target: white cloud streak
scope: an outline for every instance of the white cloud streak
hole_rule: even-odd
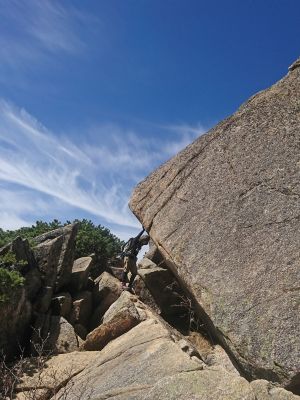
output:
[[[48,130],[24,110],[20,109],[1,99],[0,107],[0,195],[2,199],[0,217],[3,226],[8,227],[10,217],[14,225],[31,223],[34,214],[39,219],[50,212],[52,207],[59,212],[59,207],[51,199],[62,202],[65,213],[66,206],[79,209],[98,217],[103,221],[114,226],[119,231],[138,228],[139,224],[129,211],[127,204],[130,193],[135,184],[155,167],[168,158],[193,139],[195,134],[186,127],[183,133],[182,126],[172,128],[174,135],[174,140],[165,140],[141,139],[141,133],[123,130],[114,124],[97,126],[98,137],[106,138],[106,144],[86,143],[75,144],[65,137],[56,135]],[[47,200],[41,200],[42,196],[47,196]],[[13,189],[8,188],[13,184]]]
[[[72,8],[64,6],[62,2],[51,0],[29,0],[25,1],[19,0],[0,0],[0,70],[2,74],[21,69],[22,71],[27,68],[34,68],[45,60],[49,61],[53,55],[64,54],[74,55],[80,53],[84,50],[85,46],[84,42],[79,37],[78,32],[83,22],[86,27],[95,19]]]

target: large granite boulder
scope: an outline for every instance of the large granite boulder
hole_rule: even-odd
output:
[[[170,267],[196,301],[199,313],[203,315],[209,328],[238,362],[248,377],[276,381],[296,391],[300,384],[300,314],[299,310],[300,300],[299,284],[300,276],[299,260],[300,254],[300,152],[300,70],[298,61],[283,79],[270,88],[257,94],[244,104],[236,113],[219,124],[158,169],[136,187],[129,204],[134,213],[146,228]]]
[[[53,316],[51,318],[51,322],[49,334],[48,342],[53,353],[51,354],[67,353],[72,352],[78,350],[80,345],[82,341],[76,334],[72,325],[66,320],[63,317]]]
[[[34,252],[40,270],[43,278],[43,284],[50,287],[53,287],[55,292],[67,285],[71,279],[72,269],[74,258],[75,241],[77,233],[78,224],[71,224],[46,233],[34,238],[36,245]]]

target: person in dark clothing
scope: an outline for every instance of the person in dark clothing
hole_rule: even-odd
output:
[[[124,269],[122,275],[122,284],[123,288],[132,291],[135,278],[137,274],[137,266],[136,264],[137,260],[137,256],[139,252],[143,245],[148,245],[150,237],[146,234],[143,235],[145,228],[134,238],[130,238],[124,246],[123,250],[124,262]],[[126,285],[127,280],[127,276],[130,271],[131,275],[128,287]]]

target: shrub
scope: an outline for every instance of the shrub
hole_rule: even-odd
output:
[[[0,267],[0,303],[4,303],[8,301],[11,297],[14,292],[15,289],[22,286],[24,283],[24,278],[16,271],[12,271],[2,267]]]
[[[28,264],[26,260],[17,260],[15,255],[13,252],[9,251],[5,254],[0,256],[0,267],[5,268],[15,269],[18,267],[22,267],[27,265]]]

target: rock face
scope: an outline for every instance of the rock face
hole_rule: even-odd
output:
[[[97,357],[98,353],[96,352],[87,352],[83,353],[77,352],[66,354],[62,354],[55,356],[53,356],[43,362],[43,371],[40,366],[41,360],[32,358],[24,366],[20,382],[17,386],[18,393],[16,397],[17,400],[40,399],[48,399],[53,396],[74,376],[81,372],[90,363]],[[71,395],[72,391],[70,387],[69,394]]]
[[[27,240],[18,237],[10,243],[0,249],[0,256],[4,256],[9,252],[13,253],[17,262],[22,260],[22,263],[11,266],[12,270],[17,270],[23,277],[25,281],[23,287],[13,289],[9,301],[4,302],[0,302],[0,352],[5,354],[7,360],[18,354],[21,348],[23,348],[27,338],[27,334],[29,329],[32,316],[32,306],[31,301],[40,289],[41,283],[40,275],[31,249]]]
[[[76,224],[71,224],[39,236],[34,239],[34,240],[37,245],[35,248],[35,257],[37,261],[43,277],[43,281],[46,286],[53,287],[55,292],[64,286],[69,283],[71,277],[76,237],[78,225]]]
[[[276,381],[294,390],[299,390],[300,378],[300,314],[299,310],[300,300],[299,290],[300,228],[300,67],[296,61],[287,76],[270,88],[254,96],[233,115],[219,124],[158,169],[136,187],[129,206],[148,231],[171,268],[194,298],[210,329],[236,359],[248,377]]]
[[[0,303],[0,316],[1,320],[0,327],[0,344],[1,354],[3,351],[8,359],[12,358],[20,351],[20,347],[23,348],[26,333],[30,325],[32,310],[31,304],[26,297],[26,292],[24,287],[23,287],[16,290],[8,303]]]
[[[83,386],[88,386],[93,388],[91,399],[102,399],[115,398],[119,400],[127,400],[142,399],[152,386],[166,375],[172,375],[185,371],[198,370],[203,367],[200,363],[192,359],[185,353],[180,348],[172,339],[168,330],[154,319],[150,319],[142,322],[128,332],[108,344],[100,353],[96,360],[80,374],[70,382],[73,386],[73,396],[68,396],[64,399],[69,400],[76,398],[76,394]],[[81,398],[83,400],[89,398],[83,394]]]
[[[143,321],[128,332],[109,343],[83,371],[68,382],[52,400],[59,398],[70,400],[78,398],[82,400],[102,400],[106,399],[127,400],[239,400],[299,400],[299,397],[281,388],[277,388],[266,381],[254,381],[250,384],[233,370],[225,368],[219,364],[208,366],[200,360],[195,351],[191,349],[189,343],[177,337],[176,333],[152,314],[149,310],[144,309],[149,319]]]
[[[183,291],[171,272],[167,269],[158,266],[146,257],[144,257],[139,263],[138,275],[142,278],[159,308],[163,317],[169,322],[180,329],[180,325],[186,325],[188,317],[188,312]]]
[[[172,376],[168,376],[158,382],[143,399],[146,400],[154,400],[158,399],[163,400],[185,400],[189,399],[198,400],[256,400],[253,392],[249,384],[245,379],[232,375],[220,367],[218,368],[211,368],[204,371],[194,371],[177,374]]]

